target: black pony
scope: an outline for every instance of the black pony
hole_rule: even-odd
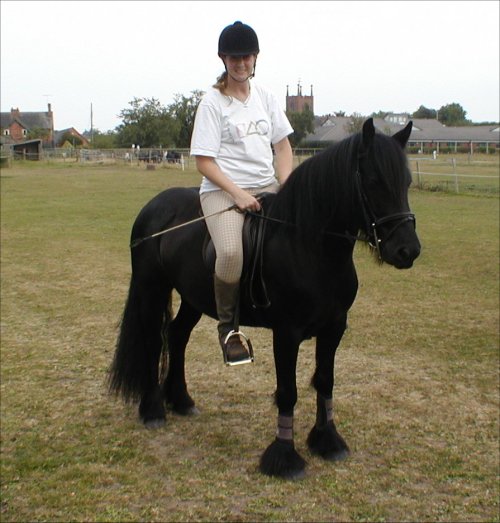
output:
[[[334,357],[346,327],[347,313],[355,299],[358,283],[352,256],[356,239],[368,240],[380,260],[399,268],[410,268],[420,252],[420,244],[415,231],[415,219],[409,208],[407,195],[411,179],[404,148],[411,132],[412,122],[392,137],[376,132],[370,118],[364,123],[363,130],[307,160],[297,167],[277,194],[266,199],[266,231],[262,244],[263,262],[262,275],[270,305],[266,308],[253,307],[243,292],[240,307],[240,324],[272,329],[277,383],[275,397],[278,413],[277,436],[261,457],[260,468],[263,473],[283,477],[296,477],[302,474],[306,463],[293,447],[293,411],[297,400],[296,365],[299,346],[304,339],[316,337],[316,367],[311,383],[317,391],[316,422],[307,440],[310,451],[328,460],[343,459],[348,453],[348,447],[336,429],[333,418]],[[141,210],[132,228],[132,276],[117,346],[109,377],[110,390],[122,394],[125,400],[140,400],[139,413],[145,425],[154,426],[165,423],[166,405],[181,414],[195,413],[195,405],[187,390],[184,371],[185,349],[191,332],[203,314],[216,318],[212,272],[207,267],[202,255],[207,230],[203,220],[196,220],[201,215],[197,189],[173,188],[160,193]],[[172,318],[171,293],[174,288],[181,295],[181,303],[176,316]],[[168,352],[168,363],[164,375],[159,369]],[[173,227],[172,231],[141,241],[165,229]],[[185,227],[174,227],[195,220]]]

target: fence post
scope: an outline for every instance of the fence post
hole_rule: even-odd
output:
[[[417,179],[417,184],[419,189],[422,189],[421,177],[420,173],[419,162],[420,161],[416,160]]]
[[[456,171],[456,159],[454,158],[452,158],[453,174],[454,175],[455,187],[456,193],[459,193],[458,177]]]

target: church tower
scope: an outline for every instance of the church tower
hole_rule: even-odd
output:
[[[286,105],[286,112],[303,112],[307,108],[314,113],[314,108],[313,87],[311,84],[310,89],[310,95],[308,96],[302,94],[302,87],[299,80],[297,87],[297,95],[294,96],[289,94],[289,87],[287,84]]]

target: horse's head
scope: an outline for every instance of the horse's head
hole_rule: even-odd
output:
[[[408,190],[411,183],[411,175],[404,150],[412,129],[412,122],[392,137],[375,132],[372,118],[364,122],[356,176],[356,183],[363,223],[362,227],[365,235],[377,254],[380,261],[384,261],[400,269],[410,268],[420,253],[420,243],[416,234],[415,217],[411,212],[408,201]]]

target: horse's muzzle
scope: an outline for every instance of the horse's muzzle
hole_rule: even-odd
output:
[[[416,235],[414,240],[403,242],[397,246],[392,242],[388,242],[385,246],[382,246],[382,259],[386,262],[392,265],[398,269],[408,269],[412,267],[415,260],[420,254],[421,249],[421,245]]]

